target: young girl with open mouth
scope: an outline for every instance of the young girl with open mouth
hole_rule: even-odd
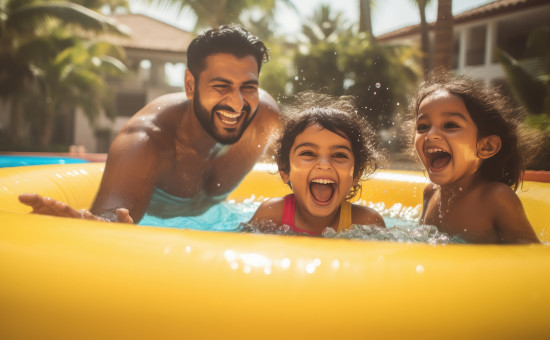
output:
[[[277,144],[276,159],[280,175],[284,182],[291,187],[294,193],[281,198],[273,198],[263,202],[249,223],[265,227],[266,224],[285,227],[295,232],[313,235],[321,234],[329,227],[338,232],[357,224],[385,227],[384,221],[379,213],[368,207],[347,202],[360,191],[360,180],[377,169],[382,158],[376,149],[374,133],[370,127],[355,111],[352,104],[347,100],[311,94],[302,95],[300,100],[306,102],[299,111],[287,114],[280,137]]]
[[[522,204],[515,192],[521,182],[527,159],[535,154],[527,149],[536,147],[537,143],[520,143],[523,136],[535,140],[533,135],[523,134],[517,113],[509,102],[496,91],[479,82],[465,77],[451,76],[447,74],[433,74],[430,79],[422,84],[410,107],[415,126],[414,141],[416,152],[428,174],[431,183],[426,186],[423,197],[423,209],[420,224],[434,225],[442,232],[458,236],[468,243],[530,243],[539,241],[525,214]]]

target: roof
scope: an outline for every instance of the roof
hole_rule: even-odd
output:
[[[187,53],[187,48],[194,37],[190,32],[181,29],[150,17],[140,14],[123,14],[121,15],[111,15],[110,17],[114,18],[120,23],[128,27],[132,32],[130,38],[116,38],[117,42],[127,49],[137,49],[144,50],[183,53]]]
[[[458,14],[453,16],[455,24],[458,24],[480,19],[504,14],[533,7],[546,4],[546,5],[550,4],[550,0],[498,0],[467,11]],[[379,41],[385,41],[417,34],[420,34],[420,24],[409,26],[399,29],[380,35],[375,38]],[[433,30],[435,26],[435,23],[429,23],[429,29]]]

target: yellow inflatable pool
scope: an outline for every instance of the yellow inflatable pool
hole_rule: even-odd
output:
[[[185,230],[93,222],[28,214],[29,209],[17,202],[17,194],[24,192],[35,192],[56,198],[78,208],[90,207],[103,170],[103,163],[60,165],[0,169],[0,339],[297,339],[466,338],[497,338],[547,339],[550,333],[550,245],[431,245]],[[425,179],[420,173],[383,172],[364,184],[363,199],[390,205],[397,202],[410,206],[420,203]],[[549,241],[550,183],[527,182],[519,195],[541,240]],[[262,171],[253,171],[232,195],[234,199],[247,198],[253,193],[266,196],[282,195],[287,190],[277,177]]]

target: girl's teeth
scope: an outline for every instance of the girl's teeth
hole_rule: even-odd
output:
[[[427,149],[426,152],[429,153],[442,152],[446,152],[442,149],[436,148],[434,149]]]
[[[326,184],[330,184],[335,183],[334,181],[326,179],[315,179],[311,181],[315,183]]]

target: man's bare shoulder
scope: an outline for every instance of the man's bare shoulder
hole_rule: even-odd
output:
[[[178,93],[173,93],[161,96],[153,100],[134,115],[125,125],[121,131],[121,135],[132,136],[145,136],[159,142],[171,142],[174,137],[175,130],[183,117],[186,114],[189,101],[183,91]]]
[[[268,93],[260,88],[259,93],[259,99],[260,99],[258,111],[259,120],[262,122],[262,125],[267,123],[271,126],[278,124],[281,113],[278,105],[274,98]]]

